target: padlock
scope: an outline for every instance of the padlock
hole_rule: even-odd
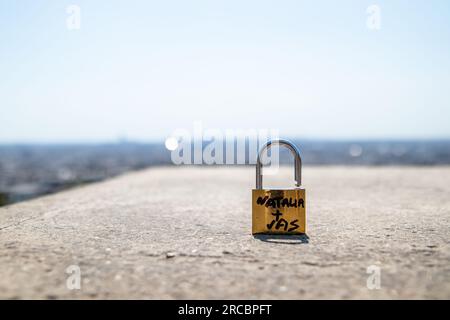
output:
[[[302,166],[300,153],[297,147],[292,143],[286,140],[279,139],[267,142],[260,150],[258,154],[256,168],[256,189],[252,189],[252,234],[306,234],[306,205],[305,190],[301,185],[301,172]],[[287,189],[264,189],[263,187],[261,155],[273,145],[277,145],[287,147],[295,157],[295,166],[294,170],[295,180],[295,187]]]

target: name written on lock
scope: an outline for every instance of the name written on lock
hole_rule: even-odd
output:
[[[258,197],[257,201],[256,202],[257,204],[262,206],[276,208],[292,208],[290,207],[296,208],[300,207],[304,208],[304,201],[301,197],[301,199],[297,199],[281,197],[270,197],[267,196],[263,197]]]

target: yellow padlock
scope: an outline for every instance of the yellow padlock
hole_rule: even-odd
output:
[[[302,166],[300,153],[297,147],[292,143],[286,140],[279,139],[267,142],[260,150],[258,154],[256,168],[256,189],[252,189],[252,234],[306,234],[306,205],[305,190],[301,185],[301,172]],[[277,145],[287,147],[295,157],[295,187],[288,189],[263,189],[263,187],[261,155],[273,145]]]

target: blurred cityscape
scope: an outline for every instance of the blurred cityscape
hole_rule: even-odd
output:
[[[151,166],[172,165],[170,153],[163,144],[118,143],[117,144],[87,145],[0,145],[0,206],[55,192],[75,186],[98,181],[130,171],[146,168]],[[450,140],[416,141],[323,141],[311,140],[303,141],[293,140],[300,148],[304,165],[416,165],[425,166],[450,164]],[[287,150],[281,150],[280,155],[280,163],[290,163],[292,160]]]

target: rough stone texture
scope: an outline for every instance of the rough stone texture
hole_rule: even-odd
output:
[[[372,167],[308,167],[304,169],[304,185],[307,191],[308,239],[304,237],[256,237],[251,236],[251,190],[254,184],[254,169],[239,167],[173,167],[151,169],[0,209],[0,298],[203,298],[267,298],[271,299],[300,298],[450,298],[450,167],[420,168]],[[81,269],[81,290],[69,290],[66,286],[66,267],[77,264]],[[366,285],[367,268],[373,264],[381,268],[381,289],[369,290]],[[284,167],[273,182],[292,181],[290,169]]]

